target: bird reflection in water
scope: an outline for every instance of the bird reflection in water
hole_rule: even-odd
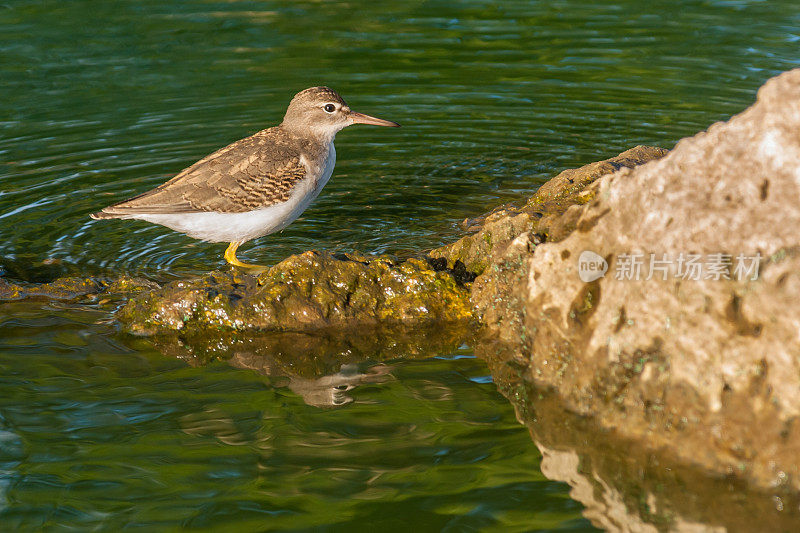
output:
[[[317,407],[326,408],[343,406],[355,400],[346,393],[362,384],[369,383],[382,383],[391,379],[390,366],[382,364],[370,367],[364,372],[360,372],[358,364],[344,364],[339,372],[314,379],[297,378],[290,378],[288,387],[295,393],[301,396],[306,404]]]
[[[254,357],[249,354],[236,354],[228,362],[233,366],[239,368],[245,368],[276,377],[280,376],[289,389],[300,396],[307,405],[323,408],[333,408],[342,406],[353,402],[353,398],[347,393],[360,385],[368,383],[373,384],[382,383],[391,379],[391,366],[384,364],[378,364],[361,371],[359,364],[353,363],[343,364],[338,372],[316,376],[301,376],[275,372],[276,368],[270,368],[269,362],[264,357]]]
[[[204,366],[213,361],[225,361],[233,367],[250,370],[270,378],[271,385],[287,387],[311,406],[328,408],[345,406],[355,401],[349,393],[359,385],[383,383],[391,379],[392,366],[384,361],[403,359],[425,359],[439,355],[455,353],[471,332],[466,326],[449,328],[377,329],[364,329],[359,331],[314,333],[288,332],[219,332],[212,336],[207,334],[176,337],[162,336],[153,340],[164,354],[182,359],[192,366]]]

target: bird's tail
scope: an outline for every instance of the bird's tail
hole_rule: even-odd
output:
[[[110,212],[104,210],[100,211],[92,214],[90,214],[90,218],[98,220],[101,219],[107,219],[124,218],[126,215],[120,213]]]

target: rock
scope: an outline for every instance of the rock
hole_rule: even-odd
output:
[[[571,206],[584,204],[591,199],[591,194],[587,194],[586,187],[600,177],[623,168],[630,168],[664,156],[668,151],[658,147],[637,146],[609,159],[589,164],[576,169],[565,170],[547,182],[521,208],[510,204],[501,207],[471,224],[478,227],[478,231],[448,245],[433,250],[428,254],[434,258],[443,258],[452,269],[461,263],[468,272],[480,275],[495,258],[502,254],[511,241],[522,233],[529,232],[551,240],[569,232],[566,221],[570,217],[559,217]]]
[[[416,258],[397,263],[386,257],[365,257],[352,254],[336,256],[323,252],[306,252],[288,258],[257,277],[237,272],[214,272],[195,280],[171,282],[159,289],[132,298],[117,315],[129,331],[139,334],[151,334],[164,330],[181,330],[186,328],[249,329],[280,331],[302,331],[381,324],[458,322],[472,319],[468,288],[459,282],[450,271],[434,269],[428,262]]]
[[[673,453],[681,461],[719,473],[738,476],[763,489],[781,485],[800,489],[800,349],[797,338],[800,327],[800,236],[800,134],[800,69],[773,78],[759,91],[756,104],[741,114],[681,142],[664,158],[633,169],[626,168],[601,178],[583,191],[590,202],[570,209],[551,222],[551,241],[532,247],[530,235],[518,237],[475,284],[472,300],[494,333],[515,345],[513,360],[535,386],[554,389],[570,411],[592,416],[601,427],[614,429],[621,435]],[[578,278],[578,258],[588,250],[609,262],[608,274],[587,283]],[[697,280],[679,278],[678,257],[697,254],[708,270]],[[626,271],[625,254],[638,254],[644,259],[640,280],[616,279]],[[668,260],[646,280],[650,257]],[[757,279],[737,271],[738,264],[759,267]]]
[[[8,301],[21,300],[29,298],[41,298],[59,300],[73,300],[83,297],[96,297],[101,294],[112,296],[124,296],[155,288],[157,284],[146,280],[124,276],[118,279],[67,277],[62,277],[48,283],[37,283],[15,282],[0,277],[0,301]]]

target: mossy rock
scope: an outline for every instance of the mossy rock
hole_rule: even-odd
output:
[[[113,280],[104,278],[63,277],[47,283],[38,283],[16,282],[0,277],[0,301],[12,301],[33,298],[38,298],[68,301],[86,297],[92,297],[100,295],[117,296],[126,296],[156,288],[157,284],[147,280],[124,276]]]
[[[187,328],[250,329],[273,331],[304,331],[363,324],[454,322],[472,319],[468,287],[458,281],[451,271],[434,268],[425,260],[411,259],[398,263],[387,257],[369,257],[352,254],[335,255],[325,252],[309,251],[286,259],[257,277],[234,271],[222,272],[216,271],[194,280],[172,282],[159,289],[134,297],[120,310],[118,317],[129,331],[138,334],[149,334],[166,330],[182,330]]]
[[[433,250],[429,253],[430,257],[444,259],[449,267],[454,268],[460,264],[469,272],[479,275],[500,256],[515,238],[526,232],[537,235],[539,240],[555,241],[563,238],[575,228],[573,218],[561,216],[571,207],[585,204],[593,198],[594,189],[589,186],[602,176],[624,168],[631,168],[662,157],[668,153],[666,149],[646,146],[637,146],[612,158],[585,165],[579,168],[565,170],[547,182],[522,206],[509,204],[498,208],[478,220],[477,232],[466,236],[455,242]]]

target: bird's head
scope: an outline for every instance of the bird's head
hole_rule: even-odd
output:
[[[320,138],[332,140],[338,131],[352,124],[368,124],[380,126],[399,127],[397,123],[352,111],[341,96],[329,87],[320,86],[309,88],[298,93],[292,98],[282,123],[282,127],[302,135],[311,134]]]

